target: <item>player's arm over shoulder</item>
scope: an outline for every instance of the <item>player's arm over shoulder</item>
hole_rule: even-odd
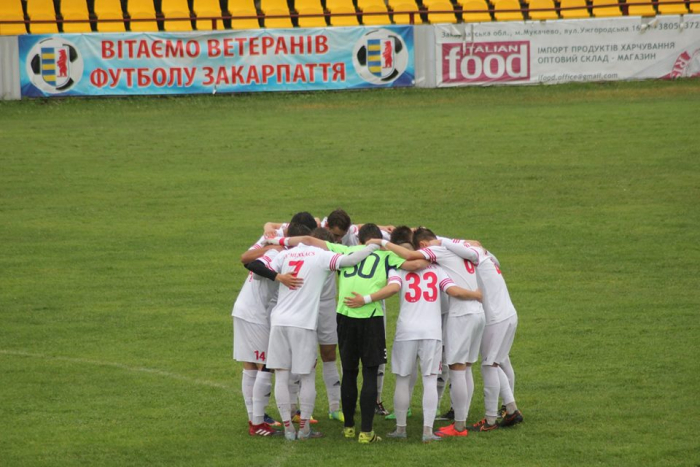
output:
[[[463,300],[475,300],[482,301],[482,292],[478,289],[474,291],[457,286],[446,271],[438,266],[432,265],[431,267],[435,268],[435,272],[437,273],[440,287],[445,293],[451,297]]]
[[[359,250],[350,252],[349,254],[344,254],[342,255],[338,254],[334,255],[340,257],[336,265],[341,268],[344,267],[349,267],[357,265],[373,252],[380,248],[379,246],[374,244],[368,244],[363,248]],[[333,270],[338,268],[332,268]]]
[[[448,287],[445,291],[449,296],[459,299],[464,300],[476,300],[481,302],[483,297],[481,291],[478,289],[474,291],[462,288],[456,285]]]
[[[468,260],[474,264],[478,265],[483,256],[483,248],[479,245],[474,245],[466,241],[455,239],[450,239],[441,237],[441,245],[448,250],[464,259]]]
[[[401,258],[405,260],[412,260],[425,259],[425,256],[421,252],[417,251],[410,250],[399,245],[384,240],[380,241],[374,240],[369,241],[373,243],[378,243],[382,245],[385,249],[392,252]]]
[[[400,269],[407,271],[415,271],[420,270],[425,268],[431,264],[428,260],[424,259],[419,259],[417,260],[406,261],[401,264]]]
[[[277,237],[269,239],[266,241],[272,244],[276,244],[286,246],[290,248],[295,247],[302,243],[309,246],[313,246],[324,250],[328,250],[328,248],[325,241],[316,238],[311,236],[298,236],[294,237]]]
[[[270,250],[282,250],[283,247],[276,245],[266,245],[251,248],[242,254],[240,259],[243,264],[249,263],[261,257],[266,254]]]

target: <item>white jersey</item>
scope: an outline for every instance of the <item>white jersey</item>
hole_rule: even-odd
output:
[[[318,314],[321,295],[327,278],[330,272],[338,269],[340,259],[343,255],[330,252],[316,247],[301,244],[296,247],[282,252],[275,257],[271,264],[271,269],[282,274],[291,272],[304,280],[303,286],[295,290],[291,290],[284,286],[280,287],[278,301],[271,313],[271,326],[289,326],[313,330],[317,329]]]
[[[420,340],[442,340],[441,293],[456,285],[443,269],[436,265],[432,264],[423,269],[413,272],[391,269],[389,273],[388,284],[394,283],[400,285],[400,309],[396,327],[395,341]]]
[[[441,266],[447,273],[457,286],[473,291],[477,290],[478,286],[474,264],[464,259],[442,246],[432,246],[418,250],[428,260]],[[484,313],[484,310],[480,302],[476,300],[462,300],[450,298],[449,303],[449,315],[454,317],[463,315]]]
[[[234,304],[232,312],[232,316],[242,319],[248,322],[266,325],[270,324],[270,311],[276,304],[279,286],[277,282],[266,280],[255,280],[253,272],[250,272],[243,285]],[[274,249],[269,249],[264,256],[259,259],[269,265],[279,252]],[[259,243],[255,243],[249,250],[257,249],[262,247]]]
[[[336,306],[336,297],[337,293],[336,278],[336,274],[329,274],[324,284],[320,299],[320,305],[323,307],[327,307],[332,308],[335,312]]]
[[[498,323],[518,314],[511,300],[506,284],[496,260],[488,251],[481,247],[477,247],[461,240],[442,239],[442,243],[446,248],[476,265],[477,281],[483,295],[483,305],[487,325]]]
[[[361,244],[359,240],[359,229],[358,225],[352,224],[342,239],[340,243],[346,246],[356,246]],[[384,240],[390,240],[390,234],[382,230],[381,232]],[[321,222],[321,227],[327,229],[328,225],[327,218],[324,218]]]
[[[359,239],[359,230],[358,225],[352,224],[346,233],[342,238],[340,243],[346,246],[355,246],[360,244]],[[326,216],[321,222],[321,227],[328,229],[328,221]]]

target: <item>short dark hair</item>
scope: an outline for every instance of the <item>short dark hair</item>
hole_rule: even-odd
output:
[[[330,231],[326,229],[321,227],[318,227],[312,231],[311,234],[313,237],[324,241],[334,243],[335,239]]]
[[[363,225],[360,229],[358,234],[360,243],[364,244],[364,243],[370,239],[383,239],[382,233],[378,226],[372,223],[368,223]]]
[[[305,225],[297,222],[293,222],[288,225],[287,230],[287,236],[290,237],[302,236],[309,235],[312,231]]]
[[[327,218],[327,224],[329,228],[337,227],[344,231],[348,231],[351,225],[351,218],[344,210],[339,208],[330,213]]]
[[[420,241],[426,241],[434,240],[438,237],[429,229],[424,227],[418,227],[413,233],[413,237],[412,244],[416,250],[420,249]]]
[[[317,227],[316,221],[313,215],[308,212],[298,212],[291,219],[290,223],[296,223],[301,224],[307,227],[311,231]]]
[[[390,241],[395,244],[399,245],[405,243],[412,243],[413,232],[410,227],[406,226],[399,226],[394,229],[391,234]]]

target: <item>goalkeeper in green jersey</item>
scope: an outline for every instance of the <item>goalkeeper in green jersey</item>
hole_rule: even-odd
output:
[[[367,297],[383,288],[387,283],[389,269],[417,270],[426,266],[428,262],[424,260],[405,261],[391,252],[378,250],[372,253],[364,260],[356,266],[341,269],[338,274],[339,299],[337,309],[338,339],[343,375],[341,385],[341,397],[345,428],[344,433],[346,437],[354,438],[355,434],[354,416],[358,397],[357,379],[359,374],[359,365],[362,361],[363,384],[360,393],[361,427],[359,442],[364,444],[377,442],[381,439],[373,432],[373,422],[377,393],[377,374],[379,365],[386,363],[387,352],[386,347],[383,303],[366,301],[366,305],[358,308],[351,308],[344,304],[342,298],[357,295]],[[362,226],[359,231],[359,238],[361,245],[349,247],[342,245],[321,241],[315,238],[306,236],[285,239],[283,243],[291,247],[302,243],[315,246],[339,253],[348,254],[362,249],[364,244],[372,239],[382,239],[382,233],[378,225],[369,223]],[[282,242],[282,239],[270,239],[269,242]],[[379,300],[384,297],[374,297]]]

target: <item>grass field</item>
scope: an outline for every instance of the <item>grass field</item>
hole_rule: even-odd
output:
[[[700,255],[700,80],[596,85],[201,97],[0,102],[0,466],[460,465],[699,465]],[[296,443],[249,437],[240,386],[241,366],[231,360],[231,307],[246,274],[237,258],[260,234],[265,220],[284,221],[301,209],[322,216],[341,205],[356,221],[429,226],[443,235],[477,238],[498,255],[521,321],[511,358],[517,374],[516,395],[526,421],[510,430],[422,445],[419,393],[414,398],[408,441],[362,446],[341,437],[339,424],[323,418],[327,407],[320,371],[316,412],[324,439]],[[484,416],[479,370],[470,422]],[[384,400],[392,407],[393,376],[384,387]],[[391,334],[397,311],[396,298],[389,301]],[[380,419],[375,426],[381,436],[394,426]]]

